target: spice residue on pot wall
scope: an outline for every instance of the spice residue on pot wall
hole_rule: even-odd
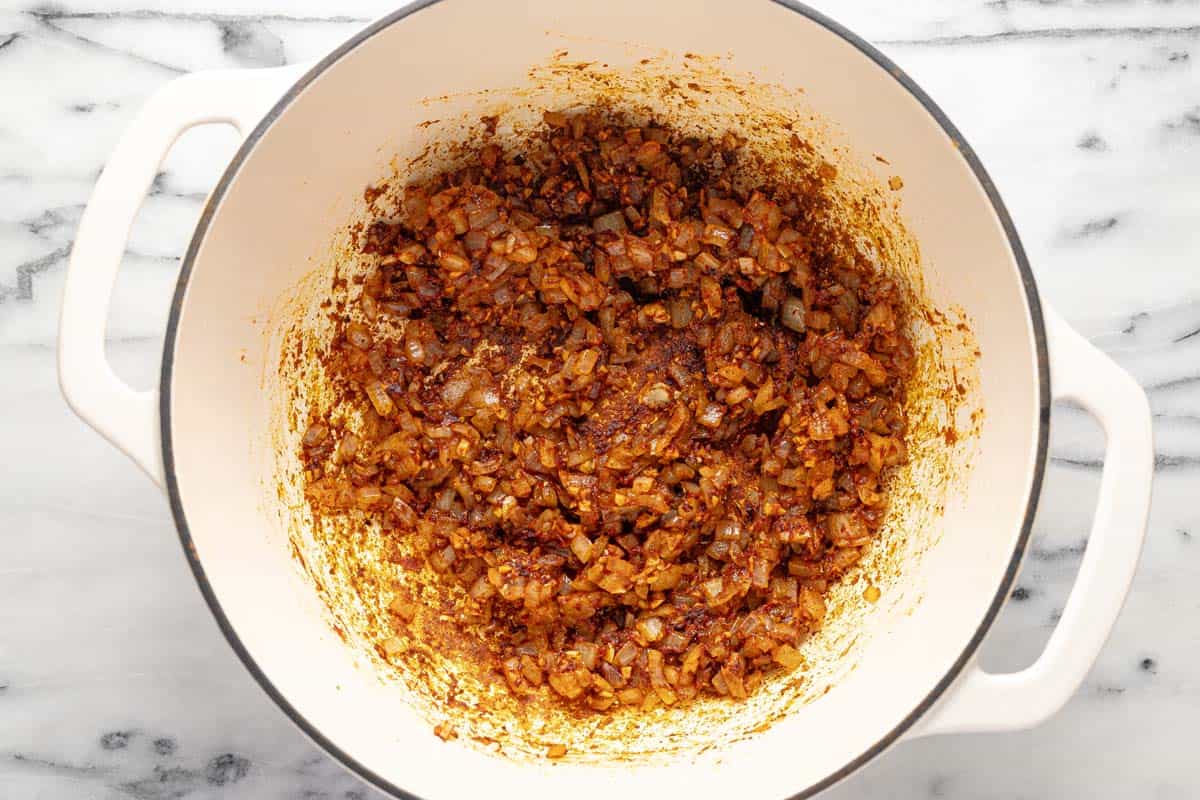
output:
[[[407,694],[444,736],[456,736],[514,756],[565,753],[567,758],[652,759],[696,752],[752,734],[801,703],[816,699],[852,667],[878,624],[920,599],[913,577],[921,553],[936,542],[941,509],[964,474],[982,416],[977,406],[975,351],[966,321],[933,307],[921,273],[919,250],[900,219],[898,176],[877,173],[883,162],[857,159],[838,144],[837,132],[804,106],[803,96],[726,72],[718,59],[655,57],[622,72],[601,64],[575,63],[567,51],[531,71],[529,86],[428,101],[430,122],[394,150],[415,155],[392,163],[393,174],[368,195],[370,207],[344,227],[324,268],[309,276],[273,318],[279,329],[280,375],[270,377],[268,388],[284,402],[275,444],[279,496],[296,558],[312,580],[337,631],[363,662]],[[679,129],[715,139],[733,131],[755,156],[746,177],[787,182],[820,173],[830,209],[829,222],[856,257],[890,274],[903,289],[910,309],[908,332],[919,354],[907,398],[909,462],[891,478],[891,506],[877,543],[853,572],[830,592],[826,626],[800,648],[806,665],[765,685],[739,705],[713,698],[675,707],[583,717],[561,707],[529,706],[515,700],[500,682],[481,678],[473,665],[437,643],[456,639],[455,621],[440,614],[439,583],[420,570],[396,565],[413,554],[398,553],[376,527],[364,520],[317,514],[304,502],[297,442],[315,413],[341,402],[339,421],[351,432],[362,424],[360,409],[346,402],[323,360],[333,333],[332,318],[356,315],[362,277],[376,265],[358,249],[363,223],[398,202],[400,188],[461,161],[486,132],[509,146],[522,142],[540,121],[542,110],[606,106],[636,119],[658,118]],[[399,596],[414,612],[398,647],[386,607]],[[392,641],[386,654],[378,645]]]

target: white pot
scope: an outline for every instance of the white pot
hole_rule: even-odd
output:
[[[314,740],[366,780],[395,795],[465,798],[489,794],[530,798],[807,796],[840,779],[904,736],[1031,727],[1061,707],[1084,677],[1115,621],[1136,567],[1145,530],[1153,465],[1150,414],[1145,396],[1133,380],[1041,304],[1013,224],[975,155],[932,101],[877,50],[820,15],[795,3],[610,0],[603,2],[445,0],[408,6],[365,28],[313,68],[199,73],[178,79],[159,92],[130,127],[101,176],[81,222],[65,287],[59,352],[62,389],[75,412],[129,455],[167,491],[186,553],[203,594],[235,651],[272,699]],[[979,343],[982,402],[987,414],[961,504],[947,511],[942,536],[910,577],[921,582],[922,601],[885,619],[853,670],[820,699],[798,707],[758,735],[699,756],[638,765],[514,761],[434,737],[429,725],[350,659],[316,607],[261,492],[265,459],[247,448],[269,435],[261,381],[271,364],[269,312],[315,262],[365,185],[377,179],[391,155],[412,156],[421,141],[417,124],[435,113],[421,98],[436,96],[461,112],[471,92],[522,85],[530,69],[562,49],[615,70],[633,68],[647,52],[729,54],[725,66],[804,90],[807,103],[838,124],[855,154],[885,154],[894,172],[905,177],[904,212],[938,297],[965,310]],[[106,305],[131,222],[160,162],[183,129],[206,122],[232,122],[246,138],[211,197],[188,249],[169,320],[159,389],[140,393],[119,382],[104,358]],[[1011,589],[1027,543],[1045,464],[1050,406],[1053,399],[1077,400],[1100,420],[1109,439],[1096,519],[1075,586],[1042,656],[1024,671],[1001,675],[982,672],[973,655]]]

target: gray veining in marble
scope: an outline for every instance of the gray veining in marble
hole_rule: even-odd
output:
[[[269,66],[312,59],[391,5],[387,3],[258,0],[71,0],[49,4],[0,1],[0,417],[0,798],[190,798],[365,798],[377,796],[306,740],[261,693],[221,638],[183,562],[164,499],[135,468],[70,415],[57,392],[53,358],[58,296],[75,227],[98,172],[124,126],[155,87],[178,74],[201,68]],[[878,44],[928,90],[979,152],[1014,215],[1045,297],[1147,387],[1157,420],[1157,485],[1145,556],[1126,610],[1084,687],[1061,714],[1032,732],[929,739],[897,747],[827,794],[831,798],[1183,798],[1200,796],[1193,741],[1200,710],[1200,505],[1200,163],[1200,3],[1164,0],[826,0],[817,6]],[[235,138],[227,129],[205,127],[186,134],[171,154],[134,227],[110,317],[108,352],[122,377],[146,387],[153,382],[180,251]],[[986,666],[1013,670],[1031,662],[1052,630],[1084,548],[1099,480],[1102,438],[1092,419],[1072,408],[1055,408],[1050,467],[1031,553],[1004,614],[984,646]]]

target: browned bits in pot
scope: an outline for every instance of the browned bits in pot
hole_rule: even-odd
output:
[[[801,188],[778,185],[745,190],[733,179],[739,144],[690,138],[658,125],[634,127],[602,114],[546,113],[544,131],[518,152],[487,144],[475,163],[405,190],[400,217],[371,224],[361,243],[381,264],[364,282],[360,316],[341,322],[329,364],[363,409],[365,424],[353,434],[325,415],[312,420],[302,438],[310,502],[324,513],[357,512],[379,519],[387,535],[412,544],[434,576],[457,603],[463,633],[486,645],[469,650],[519,697],[541,696],[594,712],[675,705],[704,694],[744,699],[771,673],[802,666],[801,643],[824,622],[828,587],[855,564],[876,536],[887,507],[887,470],[906,461],[904,395],[914,358],[896,285],[822,234],[819,204]],[[420,610],[406,595],[388,602],[397,630],[408,628]],[[820,163],[808,188],[837,177],[832,165]],[[404,653],[404,640],[393,637],[380,646],[389,659]]]

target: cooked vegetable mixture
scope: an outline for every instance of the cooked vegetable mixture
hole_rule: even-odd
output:
[[[312,420],[302,439],[308,498],[321,514],[364,513],[380,522],[387,535],[414,545],[444,583],[462,622],[490,648],[479,669],[496,674],[518,696],[541,695],[591,711],[682,702],[702,694],[745,698],[771,673],[801,666],[800,643],[823,623],[826,590],[862,556],[886,514],[888,469],[906,460],[904,398],[915,355],[902,330],[904,312],[898,287],[825,234],[813,182],[834,177],[826,164],[807,181],[745,189],[735,178],[744,149],[733,135],[707,142],[656,124],[637,127],[609,113],[546,113],[544,130],[516,151],[483,144],[468,166],[404,190],[401,215],[375,221],[362,235],[362,249],[380,264],[363,285],[358,314],[340,319],[328,365],[367,418],[357,435],[327,413]],[[390,607],[400,627],[417,611],[402,597]]]

